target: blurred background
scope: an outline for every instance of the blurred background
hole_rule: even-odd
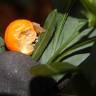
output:
[[[8,24],[12,21],[16,19],[20,19],[20,18],[24,19],[28,19],[32,21],[34,21],[41,24],[42,26],[47,16],[53,8],[52,1],[53,0],[0,0],[0,35],[3,36],[4,34],[5,29]]]

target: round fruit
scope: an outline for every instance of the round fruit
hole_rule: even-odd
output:
[[[19,19],[17,20],[16,20],[10,23],[6,29],[5,31],[5,35],[4,38],[6,46],[9,50],[14,51],[21,52],[28,55],[31,55],[34,48],[33,47],[33,41],[34,43],[37,37],[37,34],[33,26],[33,23],[31,21],[24,19]]]

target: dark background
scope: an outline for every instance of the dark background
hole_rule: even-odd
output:
[[[32,21],[34,21],[41,24],[42,26],[44,22],[44,21],[49,13],[53,8],[52,1],[50,0],[0,0],[0,35],[3,36],[4,34],[5,29],[8,24],[12,21],[16,19],[21,19],[19,18],[24,19],[28,19]]]

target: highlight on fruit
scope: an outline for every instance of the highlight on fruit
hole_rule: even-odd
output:
[[[23,53],[27,55],[31,55],[34,50],[34,47],[35,45],[38,41],[38,36],[43,32],[45,32],[45,29],[40,26],[40,24],[33,22],[30,21],[25,19],[19,19],[17,20],[16,20],[10,23],[7,27],[5,31],[4,39],[6,47],[9,49],[7,50],[14,51],[15,51]]]

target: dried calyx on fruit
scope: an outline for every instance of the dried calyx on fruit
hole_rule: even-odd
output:
[[[5,43],[7,48],[12,51],[16,51],[21,52],[28,55],[31,55],[34,49],[34,46],[35,44],[38,40],[38,36],[43,32],[45,32],[45,29],[40,26],[40,24],[33,22],[32,22],[28,20],[22,19],[18,19],[20,20],[16,20],[9,24],[6,30],[5,31],[5,38],[4,36]]]

